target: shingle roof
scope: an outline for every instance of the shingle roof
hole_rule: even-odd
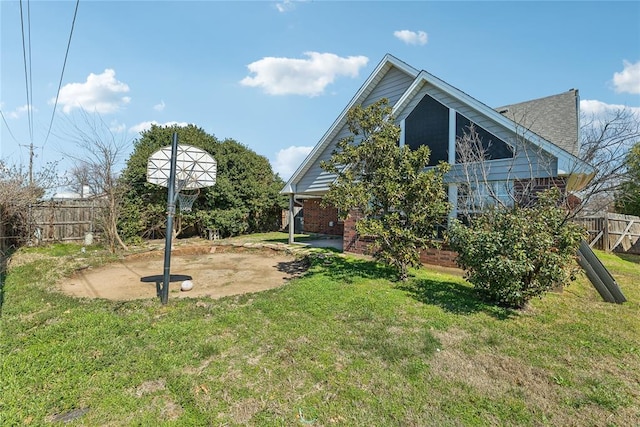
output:
[[[577,156],[579,152],[579,97],[578,90],[572,89],[563,93],[520,103],[501,107],[494,109],[517,123],[572,154]]]

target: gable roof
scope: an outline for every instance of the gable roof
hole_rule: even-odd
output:
[[[354,106],[362,103],[391,68],[395,67],[413,77],[413,81],[400,98],[392,107],[392,115],[396,116],[414,97],[425,83],[429,83],[477,111],[497,123],[520,134],[528,141],[536,145],[558,159],[558,173],[562,175],[578,174],[589,179],[595,172],[594,168],[578,158],[561,146],[551,143],[549,140],[529,129],[524,129],[511,119],[477,100],[464,92],[452,86],[424,70],[419,72],[415,69],[391,55],[387,54],[372,73],[340,115],[287,182],[281,193],[296,193],[296,184],[319,158],[346,122],[347,112]],[[542,111],[552,110],[562,104],[554,99],[543,102],[546,98],[539,100],[530,101],[528,106],[523,103],[510,106],[511,111],[521,111],[520,107]],[[551,135],[553,131],[546,131],[554,126],[540,126],[537,131]],[[578,105],[574,100],[574,110]],[[561,99],[566,102],[567,97]]]
[[[295,183],[313,164],[323,152],[326,147],[345,124],[348,111],[353,107],[363,103],[390,69],[394,67],[414,78],[420,73],[417,70],[400,60],[389,54],[387,54],[377,66],[352,99],[327,131],[287,182],[281,193],[295,193]]]
[[[521,124],[540,136],[574,155],[578,155],[580,147],[579,134],[579,95],[577,89],[570,89],[569,91],[559,94],[515,104],[506,105],[495,110],[514,121]]]

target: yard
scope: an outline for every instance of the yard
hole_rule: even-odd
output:
[[[71,425],[289,425],[410,426],[439,425],[636,425],[640,416],[640,257],[597,253],[617,279],[629,302],[620,306],[603,302],[583,276],[563,291],[534,301],[526,311],[509,311],[484,304],[475,298],[472,288],[458,275],[427,269],[417,271],[406,286],[392,281],[390,271],[366,259],[339,255],[324,249],[311,252],[309,271],[275,288],[256,293],[222,297],[171,298],[165,307],[154,297],[129,301],[71,297],[58,291],[58,282],[79,267],[116,261],[96,247],[81,254],[79,245],[60,245],[47,249],[28,249],[15,254],[4,282],[0,320],[0,425],[39,425],[64,421]],[[253,241],[286,241],[286,234],[252,236]]]

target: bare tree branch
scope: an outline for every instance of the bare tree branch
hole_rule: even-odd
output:
[[[82,185],[87,185],[94,197],[105,198],[106,206],[98,217],[104,231],[106,240],[111,251],[115,252],[116,244],[127,251],[127,246],[120,237],[118,230],[118,225],[125,188],[118,178],[118,165],[129,143],[125,136],[118,138],[111,130],[98,113],[90,114],[82,110],[80,117],[81,122],[69,119],[67,123],[70,127],[66,132],[67,138],[71,140],[79,150],[74,153],[66,153],[75,163],[74,170],[80,180],[84,181]]]
[[[615,193],[623,182],[628,170],[624,160],[632,145],[640,140],[640,118],[632,109],[624,109],[609,110],[604,117],[583,117],[581,126],[582,140],[580,158],[597,169],[596,175],[588,185],[580,194],[583,201],[583,208],[586,213],[592,213],[606,211],[612,209]]]

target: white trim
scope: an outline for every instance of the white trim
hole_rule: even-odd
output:
[[[449,126],[448,133],[449,131],[448,152],[448,161],[450,165],[454,165],[456,162],[456,131],[457,127],[456,118],[457,111],[452,108],[449,108]]]

